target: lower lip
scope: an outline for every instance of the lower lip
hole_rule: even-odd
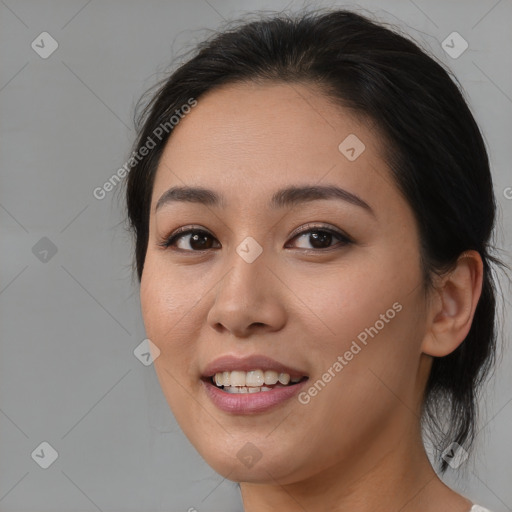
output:
[[[274,388],[269,391],[262,391],[254,393],[229,393],[220,389],[208,380],[201,380],[209,397],[218,408],[226,412],[236,414],[243,414],[260,413],[268,410],[284,402],[299,393],[307,381],[307,379],[293,385]]]

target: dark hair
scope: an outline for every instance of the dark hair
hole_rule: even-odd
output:
[[[316,10],[291,17],[281,14],[244,23],[216,34],[198,45],[195,55],[179,67],[162,84],[137,119],[138,139],[134,147],[137,152],[156,132],[192,98],[197,99],[223,84],[252,81],[266,81],[313,84],[340,105],[372,121],[387,142],[385,158],[397,186],[414,212],[421,239],[421,254],[425,292],[433,285],[432,276],[450,270],[465,250],[477,250],[483,259],[483,288],[470,331],[458,348],[447,356],[434,359],[424,396],[423,419],[430,429],[436,454],[455,441],[468,451],[476,435],[477,391],[494,363],[496,346],[495,287],[490,263],[504,264],[490,254],[496,207],[487,153],[480,131],[458,87],[444,68],[413,42],[396,31],[353,12],[342,10]],[[148,242],[150,206],[155,172],[166,142],[172,132],[171,128],[145,157],[134,163],[128,177],[126,194],[129,223],[135,235],[135,260],[138,278],[141,279]],[[442,459],[441,472],[448,465]]]

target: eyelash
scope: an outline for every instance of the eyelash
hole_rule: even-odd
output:
[[[338,248],[344,247],[353,243],[353,240],[342,232],[322,226],[312,226],[308,224],[305,229],[293,235],[292,240],[310,233],[327,233],[333,235],[341,241],[339,243],[322,249],[315,248],[309,249],[299,248],[305,251],[312,252],[323,252]],[[203,234],[214,238],[216,238],[204,229],[184,227],[179,229],[161,242],[157,244],[165,249],[173,247],[172,250],[193,253],[202,253],[210,249],[200,250],[195,250],[179,249],[174,247],[176,241],[182,237],[192,234]]]

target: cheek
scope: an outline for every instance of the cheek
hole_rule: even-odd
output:
[[[197,351],[193,341],[196,335],[194,324],[190,320],[194,305],[198,300],[193,286],[185,286],[181,283],[178,275],[171,274],[166,265],[159,262],[148,252],[141,280],[140,293],[141,309],[147,338],[158,347],[160,353],[153,363],[161,388],[169,406],[179,423],[188,431],[189,425],[190,396],[188,391],[191,381],[198,379],[195,370],[197,363],[195,359]]]
[[[303,325],[303,332],[309,331],[309,335],[300,337],[304,345],[296,349],[305,352],[320,372],[315,377],[334,384],[328,384],[330,391],[324,394],[325,403],[354,402],[353,407],[358,410],[357,400],[371,400],[374,396],[390,395],[386,385],[393,389],[409,385],[415,381],[420,352],[422,333],[421,313],[423,305],[420,284],[420,273],[412,257],[409,263],[401,262],[390,251],[387,257],[374,258],[360,258],[330,272],[297,280],[293,289],[308,307],[309,326]],[[350,396],[345,393],[345,389],[351,389]]]
[[[148,252],[141,280],[140,293],[141,309],[147,337],[160,349],[160,355],[155,362],[155,366],[161,366],[170,367],[175,374],[177,368],[187,368],[195,349],[190,341],[194,339],[198,326],[191,321],[194,309],[200,297],[196,282],[188,282],[183,279],[183,274],[173,272]]]
[[[140,295],[142,312],[147,333],[154,332],[156,338],[160,337],[165,331],[179,325],[180,318],[193,308],[194,304],[198,299],[197,280],[186,279],[185,272],[176,271],[166,260],[165,256],[148,249],[141,280]]]
[[[286,281],[292,283],[295,294],[308,309],[308,316],[314,325],[318,338],[324,335],[324,342],[317,346],[321,351],[330,346],[336,351],[342,350],[347,343],[361,335],[360,338],[364,343],[365,335],[369,337],[368,330],[375,334],[374,326],[379,333],[389,332],[391,324],[397,324],[395,317],[401,316],[397,310],[404,306],[405,302],[410,301],[412,297],[411,291],[418,278],[413,268],[408,269],[393,261],[372,261],[368,258],[358,258],[358,261],[348,262],[327,271],[321,270],[315,273],[304,274],[300,279],[291,275]],[[298,318],[298,324],[302,319]]]

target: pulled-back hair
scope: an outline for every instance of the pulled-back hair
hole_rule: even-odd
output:
[[[483,138],[460,89],[447,70],[417,45],[396,31],[353,12],[342,10],[323,10],[292,16],[280,14],[244,23],[216,34],[198,45],[195,55],[181,65],[162,83],[137,119],[138,139],[134,147],[137,152],[151,136],[156,146],[130,170],[126,192],[128,219],[135,235],[135,263],[139,281],[142,275],[148,242],[150,206],[156,168],[172,129],[159,138],[153,136],[156,130],[192,99],[199,100],[202,95],[222,85],[240,82],[277,82],[314,84],[335,102],[374,123],[386,149],[384,157],[395,183],[414,213],[421,241],[420,249],[425,293],[433,286],[433,277],[453,268],[459,256],[466,250],[477,250],[483,261],[483,286],[470,331],[458,348],[445,357],[435,357],[425,391],[423,406],[423,426],[427,426],[437,454],[454,441],[469,451],[476,433],[477,391],[494,363],[496,346],[496,291],[491,264],[503,265],[491,252],[490,239],[494,228],[496,207],[488,158]],[[441,471],[446,470],[446,461],[440,460]]]

